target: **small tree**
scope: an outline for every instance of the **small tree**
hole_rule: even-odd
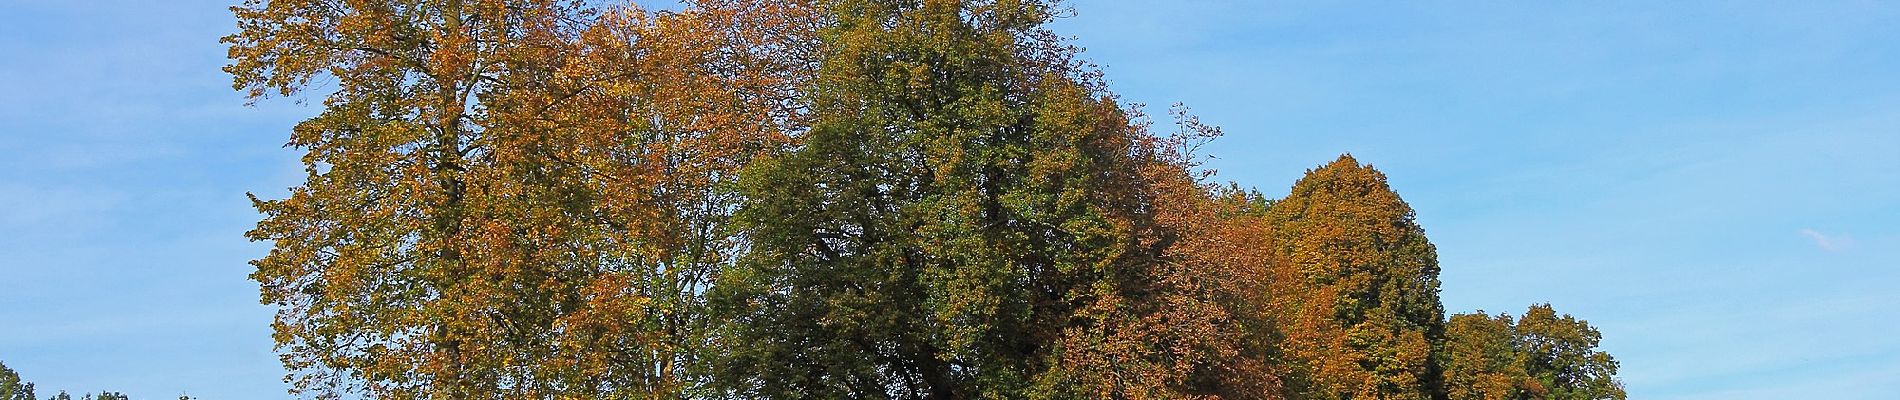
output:
[[[1548,399],[1557,400],[1620,400],[1627,396],[1615,375],[1619,364],[1609,355],[1597,348],[1601,335],[1586,322],[1568,315],[1558,315],[1548,303],[1530,306],[1523,316],[1515,321],[1507,314],[1491,316],[1482,313],[1453,315],[1447,329],[1447,341],[1443,356],[1446,367],[1444,378],[1452,400]]]
[[[0,362],[0,400],[38,400],[34,391],[34,386],[32,383],[23,381],[16,371],[9,368],[2,362]]]

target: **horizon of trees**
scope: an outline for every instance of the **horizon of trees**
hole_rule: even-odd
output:
[[[36,396],[36,388],[34,384],[25,380],[14,370],[6,366],[4,362],[0,362],[0,400],[42,400]],[[89,393],[84,393],[77,399],[84,400],[130,400],[129,396],[119,392],[107,391],[101,391],[97,394]],[[63,389],[44,400],[73,400],[76,398]],[[194,400],[194,398],[187,395],[180,395],[177,400]]]
[[[233,7],[239,30],[228,38],[234,87],[257,100],[319,93],[324,111],[294,127],[287,146],[305,152],[306,180],[283,199],[252,199],[264,218],[246,237],[274,244],[270,254],[252,262],[263,302],[280,308],[272,327],[293,393],[323,398],[464,399],[890,398],[895,399],[1623,399],[1615,359],[1597,349],[1600,333],[1583,321],[1538,304],[1519,314],[1444,314],[1435,249],[1383,173],[1347,155],[1307,172],[1283,199],[1212,181],[1199,149],[1223,134],[1177,105],[1162,126],[1108,89],[1100,72],[1045,25],[1066,10],[1042,0],[702,0],[672,12],[562,0],[445,0],[417,1],[250,0]]]

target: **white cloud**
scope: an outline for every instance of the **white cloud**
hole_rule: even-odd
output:
[[[1799,230],[1800,234],[1809,238],[1815,242],[1816,246],[1824,250],[1831,251],[1841,251],[1853,247],[1855,242],[1851,236],[1844,234],[1829,236],[1813,229],[1804,229]]]

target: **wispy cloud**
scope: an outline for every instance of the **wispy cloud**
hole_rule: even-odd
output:
[[[1799,230],[1800,234],[1807,237],[1815,242],[1816,246],[1827,251],[1839,251],[1848,249],[1854,246],[1855,242],[1851,236],[1845,234],[1833,235],[1828,235],[1812,229],[1804,229]]]

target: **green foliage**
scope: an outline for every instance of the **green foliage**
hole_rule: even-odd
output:
[[[1193,270],[1168,268],[1162,256],[1169,242],[1155,218],[1146,168],[1161,161],[1152,138],[1128,118],[1091,72],[1072,62],[1073,51],[1044,29],[1052,5],[1031,1],[962,2],[845,1],[828,4],[835,25],[821,32],[821,68],[807,90],[812,126],[798,148],[745,170],[743,190],[748,201],[739,216],[752,246],[713,288],[719,319],[730,321],[718,342],[725,358],[716,378],[742,397],[897,398],[1175,398],[1225,390],[1242,399],[1251,396],[1214,377],[1239,356],[1220,323],[1226,315]]]
[[[9,368],[2,362],[0,362],[0,400],[37,400],[34,390],[34,385],[21,379],[17,372]]]
[[[1064,336],[1075,320],[1101,317],[1076,314],[1119,284],[1113,280],[1139,256],[1129,229],[1133,197],[1115,181],[1129,178],[1128,146],[1115,105],[1103,102],[1066,66],[1025,56],[1066,57],[1066,51],[1042,39],[1046,7],[1037,3],[929,2],[917,8],[898,1],[845,1],[831,5],[837,25],[821,33],[825,51],[821,70],[809,89],[813,127],[798,149],[749,169],[744,188],[750,201],[740,215],[753,247],[714,289],[726,319],[735,321],[721,342],[729,353],[722,374],[741,395],[766,397],[919,398],[1043,398],[1080,390],[1058,372]]]
[[[1523,355],[1525,371],[1544,389],[1539,393],[1547,393],[1547,398],[1557,400],[1577,400],[1624,399],[1626,395],[1620,383],[1614,378],[1619,364],[1608,354],[1598,350],[1601,334],[1585,322],[1566,314],[1559,316],[1549,304],[1538,304],[1530,307],[1517,323],[1514,342]]]
[[[103,391],[95,395],[90,393],[84,394],[79,398],[82,400],[129,400],[129,397],[121,393],[108,391]],[[61,391],[53,396],[48,398],[48,400],[73,400],[73,397],[65,391]]]
[[[1579,400],[1624,399],[1626,394],[1614,376],[1619,365],[1612,357],[1597,349],[1601,335],[1586,323],[1568,315],[1558,316],[1548,304],[1532,305],[1521,318],[1515,321],[1508,315],[1489,316],[1482,312],[1456,315],[1451,318],[1445,350],[1445,379],[1452,399],[1546,399]]]
[[[1203,184],[1192,149],[1220,133],[1177,108],[1180,135],[1158,138],[1136,108],[1125,108],[1073,48],[1045,28],[1060,4],[1041,0],[702,0],[665,14],[550,0],[388,2],[384,1],[254,0],[235,8],[240,31],[229,37],[234,85],[254,98],[300,93],[314,77],[336,81],[320,115],[296,126],[288,145],[305,152],[306,178],[286,199],[253,199],[263,218],[247,237],[274,244],[270,254],[253,262],[263,301],[278,306],[274,335],[295,391],[317,396],[416,399],[735,398],[1051,399],[1112,398],[1621,399],[1615,361],[1595,349],[1600,334],[1581,321],[1536,306],[1519,320],[1479,313],[1443,320],[1435,249],[1384,174],[1347,156],[1307,173],[1284,199],[1270,200],[1252,190]],[[32,388],[0,365],[0,395],[0,400],[30,400]]]
[[[39,400],[35,396],[34,385],[21,379],[17,372],[7,367],[4,363],[0,361],[0,400]],[[82,400],[129,400],[130,398],[122,393],[109,391],[103,391],[95,394],[88,393],[81,396]],[[63,390],[48,398],[48,400],[72,400],[72,396],[67,392]],[[182,396],[180,400],[187,400]]]

